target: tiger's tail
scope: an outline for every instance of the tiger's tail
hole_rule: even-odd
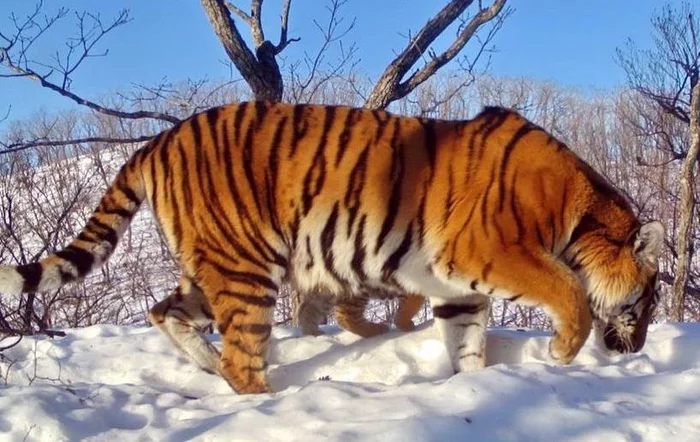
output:
[[[98,268],[108,260],[118,242],[145,198],[145,189],[141,171],[141,167],[144,157],[142,148],[123,166],[103,196],[94,212],[78,236],[65,248],[37,262],[15,266],[0,266],[0,294],[11,294],[39,292],[56,290],[68,283],[85,277],[92,270]]]

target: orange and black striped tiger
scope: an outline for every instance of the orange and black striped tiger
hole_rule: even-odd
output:
[[[267,392],[266,357],[277,290],[286,277],[300,290],[351,293],[377,289],[427,295],[456,371],[483,367],[484,318],[491,298],[506,298],[523,304],[540,306],[552,317],[555,331],[549,347],[552,359],[569,364],[590,333],[593,318],[599,340],[606,348],[623,352],[638,351],[645,342],[646,330],[657,301],[655,282],[664,233],[660,222],[640,223],[622,194],[554,137],[513,111],[489,106],[469,121],[447,121],[399,116],[382,111],[346,107],[249,102],[209,109],[162,133],[135,153],[117,175],[82,232],[68,247],[34,264],[0,267],[0,293],[49,291],[82,277],[106,261],[141,203],[147,200],[183,270],[182,281],[176,292],[153,308],[151,318],[184,352],[205,369],[220,373],[239,394]],[[221,355],[198,331],[200,326],[214,321],[223,338]]]
[[[397,298],[397,308],[393,320],[397,328],[402,331],[409,331],[414,329],[413,317],[420,311],[425,301],[424,296],[376,290],[366,290],[358,293],[344,293],[336,294],[324,292],[309,292],[300,294],[301,299],[294,313],[294,319],[304,335],[320,335],[321,331],[319,327],[332,311],[339,326],[350,332],[366,338],[377,336],[389,330],[389,325],[384,323],[375,323],[364,317],[370,299],[386,299]]]

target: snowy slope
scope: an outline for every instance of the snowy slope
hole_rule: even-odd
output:
[[[176,355],[171,345],[152,328],[101,326],[70,330],[66,339],[26,339],[4,355],[16,363],[0,362],[1,374],[8,374],[8,385],[0,388],[0,440],[76,441],[81,440],[145,441],[218,440],[253,441],[522,441],[526,440],[647,441],[700,441],[700,324],[665,324],[652,326],[647,344],[642,354],[605,358],[588,342],[573,365],[562,369],[546,363],[547,333],[499,329],[489,331],[488,354],[491,366],[479,372],[451,376],[448,359],[434,329],[429,324],[412,333],[393,332],[381,337],[364,340],[330,327],[325,337],[298,337],[295,328],[276,328],[272,347],[270,377],[278,394],[237,397],[219,377],[206,374]]]

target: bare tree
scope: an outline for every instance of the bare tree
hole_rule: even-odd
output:
[[[39,0],[26,16],[11,14],[9,30],[0,28],[0,78],[26,78],[88,110],[93,119],[80,130],[69,131],[57,138],[57,131],[48,130],[40,134],[20,130],[0,142],[3,153],[15,153],[31,148],[58,146],[99,146],[133,144],[148,140],[156,133],[209,106],[226,101],[219,86],[209,87],[205,81],[189,80],[184,88],[164,81],[154,85],[136,85],[134,89],[100,101],[92,100],[79,93],[73,80],[75,74],[89,59],[105,56],[108,52],[102,48],[106,37],[132,20],[129,11],[123,10],[110,20],[85,12],[74,13],[63,7],[45,15],[43,1]],[[267,37],[261,21],[263,0],[251,0],[249,11],[223,0],[202,0],[202,7],[233,66],[238,71],[256,99],[299,102],[324,101],[333,96],[336,102],[351,104],[356,103],[356,91],[350,90],[342,99],[332,84],[348,80],[356,63],[357,46],[344,42],[356,21],[342,16],[347,0],[329,0],[325,7],[328,19],[312,21],[320,36],[318,47],[308,49],[300,60],[287,62],[288,75],[284,76],[277,59],[289,44],[300,41],[287,33],[293,3],[289,0],[282,1],[279,33],[274,44]],[[483,55],[491,53],[491,40],[512,10],[505,7],[506,0],[495,0],[485,8],[480,0],[474,14],[467,13],[474,0],[451,0],[413,36],[409,35],[407,46],[389,65],[375,86],[359,102],[373,108],[382,108],[408,95],[452,60],[458,61],[465,76],[449,95],[438,99],[436,95],[419,110],[420,115],[430,113],[474,80],[477,63]],[[124,312],[123,304],[109,305],[108,299],[115,289],[108,265],[103,271],[105,284],[91,298],[72,293],[65,294],[60,310],[63,320],[70,325],[84,325],[100,319],[101,312],[108,312],[110,318],[134,317],[131,312]],[[73,17],[76,34],[67,40],[65,47],[48,60],[34,58],[33,48],[62,22],[69,21]],[[454,40],[441,54],[432,48],[434,41],[454,24],[456,29]],[[145,280],[135,291],[145,294],[145,308],[154,296]],[[104,184],[109,180],[99,155],[94,155],[95,163]],[[248,46],[237,27],[242,24],[250,30],[253,47]],[[458,55],[470,41],[477,41],[472,55],[459,59]],[[285,303],[295,300],[294,292],[285,287],[283,291],[286,312],[293,309]],[[332,47],[338,49],[340,56],[329,61],[328,54]],[[492,24],[485,34],[479,30],[488,23]],[[285,81],[291,89],[285,93]],[[134,269],[136,280],[140,273]]]
[[[671,319],[682,322],[689,268],[693,253],[690,234],[692,228],[694,207],[696,198],[694,186],[694,168],[698,160],[698,152],[700,141],[700,120],[698,108],[700,103],[700,23],[689,3],[685,3],[679,10],[667,5],[651,19],[654,36],[654,48],[647,50],[640,50],[629,40],[626,50],[618,49],[618,59],[626,73],[630,86],[645,98],[652,101],[667,114],[687,125],[689,135],[682,144],[673,143],[670,138],[667,148],[673,159],[682,161],[679,177],[680,198],[678,210],[677,237],[677,261],[672,293]]]
[[[377,82],[365,103],[365,107],[382,109],[386,107],[392,102],[407,95],[433,75],[442,67],[458,55],[465,46],[476,34],[481,27],[496,18],[495,26],[482,44],[477,56],[481,53],[492,37],[494,32],[499,29],[505,19],[512,11],[508,8],[504,9],[507,0],[495,0],[489,7],[483,7],[481,1],[478,2],[478,12],[469,20],[464,20],[459,27],[459,31],[455,39],[444,52],[438,54],[430,48],[436,38],[440,35],[454,22],[458,19],[473,2],[473,0],[452,0],[445,7],[411,38],[406,48],[391,62]],[[426,53],[429,57],[424,66],[412,73],[408,78],[404,80],[407,74]]]

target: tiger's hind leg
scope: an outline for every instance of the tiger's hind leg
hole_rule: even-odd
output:
[[[333,310],[334,295],[312,291],[300,294],[301,299],[294,312],[294,318],[296,323],[301,330],[303,335],[311,335],[315,336],[322,335],[319,326]]]
[[[431,299],[436,326],[438,327],[451,360],[455,373],[474,371],[485,367],[486,330],[490,308],[490,299],[482,294],[473,294],[462,298],[449,300]]]
[[[271,391],[266,375],[268,343],[271,335],[274,310],[276,298],[282,275],[275,279],[268,273],[260,273],[260,267],[251,265],[246,266],[245,262],[232,259],[225,266],[208,260],[202,260],[197,272],[198,282],[211,305],[217,327],[221,335],[222,348],[219,372],[236,393],[243,394],[265,393]]]
[[[188,278],[181,278],[180,284],[173,293],[153,306],[149,312],[149,321],[169,338],[180,352],[207,372],[212,373],[218,373],[220,355],[218,351],[209,341],[204,334],[214,320],[208,303],[200,289]]]
[[[356,295],[344,297],[340,299],[336,302],[335,315],[336,320],[341,327],[346,330],[365,338],[373,337],[384,333],[389,330],[389,325],[382,323],[374,323],[365,318],[364,314],[370,298],[366,292],[362,292]]]
[[[397,328],[403,331],[410,331],[414,329],[415,325],[412,318],[418,313],[425,303],[425,298],[420,295],[407,295],[405,296],[399,297],[397,311],[395,315],[394,322]]]

